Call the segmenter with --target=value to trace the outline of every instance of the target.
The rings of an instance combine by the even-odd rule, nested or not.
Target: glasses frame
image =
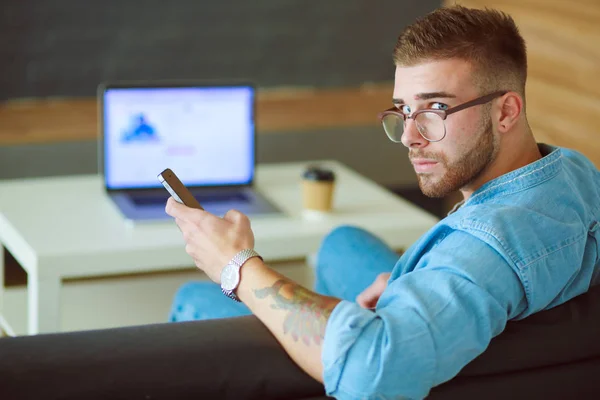
[[[398,110],[399,109],[395,106],[378,114],[378,118],[383,125],[383,118],[389,115],[394,115],[400,117],[404,122],[406,124],[407,119],[415,119],[420,114],[427,112],[434,113],[441,117],[442,121],[446,120],[447,116],[459,111],[478,105],[488,103],[496,98],[504,95],[510,91],[504,90],[491,93],[466,102],[450,108],[446,110],[432,109],[423,109],[415,111],[409,115],[406,115]],[[443,136],[437,140],[433,140],[426,138],[417,126],[417,130],[422,137],[429,142],[438,142],[444,139],[446,135],[446,130],[445,123],[443,122],[444,130]],[[385,129],[384,125],[384,130],[391,141],[399,144],[402,141],[392,139]]]

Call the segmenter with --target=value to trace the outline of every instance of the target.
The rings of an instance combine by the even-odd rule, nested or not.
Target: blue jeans
[[[390,248],[379,238],[360,228],[349,226],[342,226],[335,229],[326,236],[322,242],[316,258],[315,284],[314,291],[320,294],[339,298],[354,302],[358,294],[371,284],[380,273],[390,272],[400,256]],[[233,301],[222,294],[219,286],[211,282],[191,282],[183,285],[179,288],[174,298],[169,318],[171,322],[209,319],[249,315],[251,312],[244,304]]]

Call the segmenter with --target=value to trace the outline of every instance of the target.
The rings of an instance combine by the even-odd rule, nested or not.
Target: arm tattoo
[[[271,287],[267,287],[253,291],[257,298],[262,299],[272,296],[275,302],[271,307],[275,309],[280,309],[288,311],[284,321],[284,334],[291,334],[292,338],[297,342],[300,338],[307,346],[313,341],[318,345],[320,345],[324,337],[327,321],[335,305],[330,305],[322,299],[322,296],[316,294],[294,283],[281,279],[274,283]],[[286,297],[280,293],[284,285],[291,285],[291,298]]]

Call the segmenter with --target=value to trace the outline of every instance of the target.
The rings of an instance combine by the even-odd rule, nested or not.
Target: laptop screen
[[[102,93],[102,101],[104,148],[104,171],[106,188],[115,190],[122,189],[162,187],[156,176],[166,168],[171,168],[187,186],[221,186],[250,184],[253,178],[255,159],[254,90],[252,86],[190,86],[184,87],[107,87]]]

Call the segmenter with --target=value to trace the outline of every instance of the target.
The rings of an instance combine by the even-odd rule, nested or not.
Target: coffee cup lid
[[[317,166],[310,166],[303,172],[303,178],[308,180],[321,181],[335,181],[335,175],[333,171],[329,169]]]

